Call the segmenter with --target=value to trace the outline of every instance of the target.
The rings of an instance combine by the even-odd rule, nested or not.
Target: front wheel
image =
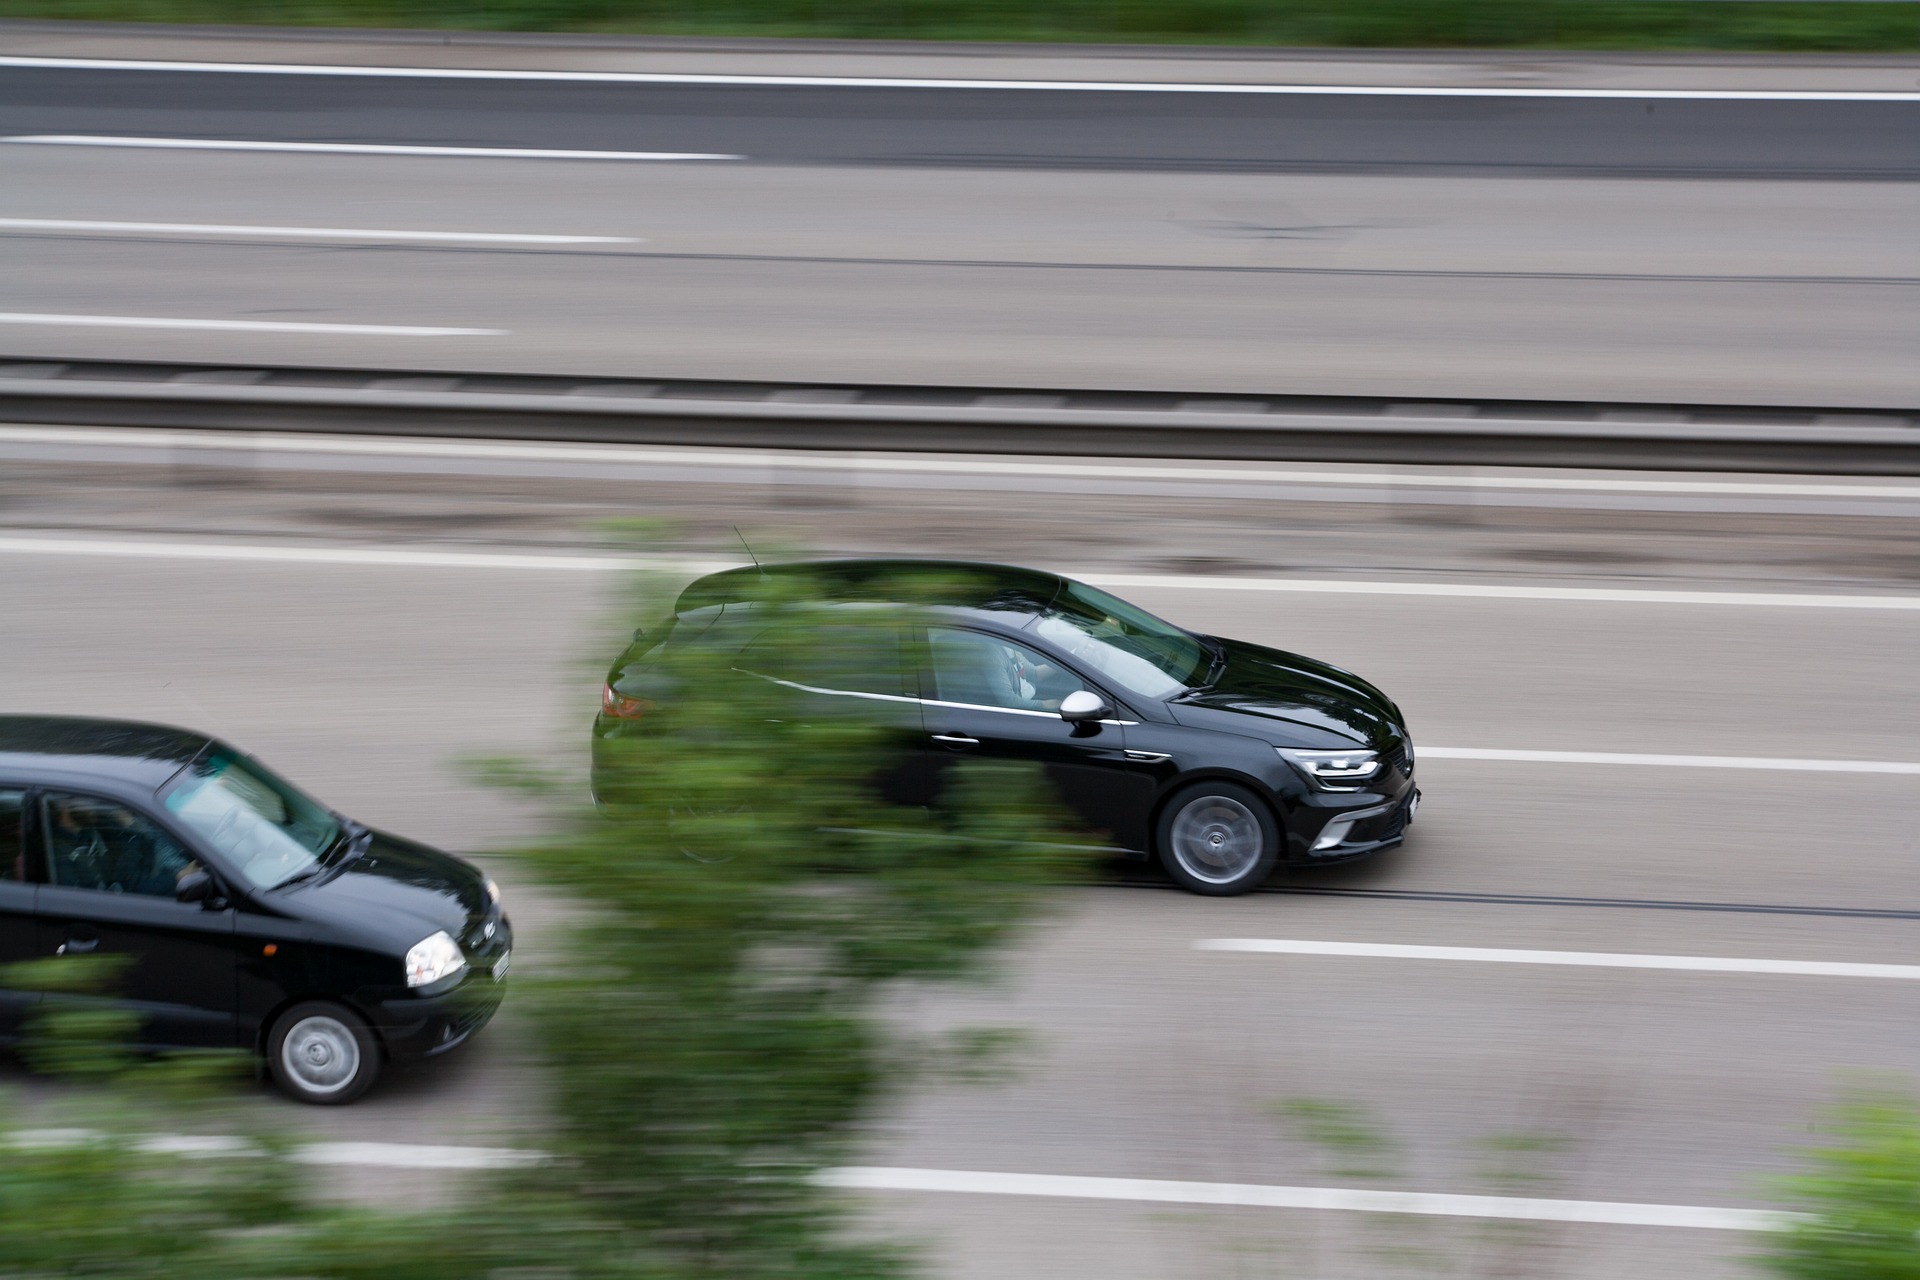
[[[342,1105],[365,1094],[378,1076],[381,1062],[378,1044],[367,1025],[346,1007],[326,1002],[307,1002],[289,1009],[276,1022],[267,1042],[268,1068],[277,1085],[296,1100],[314,1105]]]
[[[1158,855],[1168,872],[1187,889],[1208,896],[1231,896],[1251,891],[1267,879],[1279,859],[1281,834],[1270,805],[1253,791],[1228,781],[1198,783],[1177,793],[1163,809],[1156,829]]]

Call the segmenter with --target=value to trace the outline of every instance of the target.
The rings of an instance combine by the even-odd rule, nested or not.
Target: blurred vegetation
[[[138,22],[624,32],[656,34],[1305,46],[1892,51],[1920,48],[1920,4],[1837,0],[0,0],[0,17],[104,20]]]
[[[1811,1153],[1812,1170],[1787,1181],[1785,1188],[1793,1206],[1806,1215],[1801,1223],[1780,1236],[1766,1263],[1774,1273],[1800,1280],[1920,1280],[1920,1110],[1910,1096],[1890,1092],[1858,1093],[1838,1109],[1830,1129],[1835,1144]]]
[[[123,1052],[132,1024],[93,998],[112,986],[113,968],[69,960],[37,962],[30,981],[52,994],[35,1029],[31,1060],[71,1081],[35,1106],[30,1134],[0,1098],[0,1276],[294,1276],[341,1280],[507,1276],[562,1280],[888,1280],[914,1271],[914,1251],[857,1228],[844,1195],[819,1184],[822,1170],[848,1161],[879,1108],[914,1079],[977,1077],[1019,1039],[1001,1029],[919,1038],[889,1011],[918,984],[977,978],[1073,868],[1058,850],[1054,805],[1037,773],[988,767],[960,779],[967,798],[947,816],[887,806],[871,785],[885,760],[881,729],[863,716],[822,716],[788,686],[733,673],[731,652],[690,652],[654,672],[673,693],[648,715],[644,739],[602,760],[602,791],[619,802],[603,814],[583,805],[536,763],[517,776],[557,807],[552,837],[523,852],[525,870],[571,898],[564,937],[518,974],[512,999],[538,1027],[546,1077],[528,1109],[549,1115],[547,1162],[527,1171],[465,1180],[416,1212],[348,1207],[316,1197],[290,1147],[230,1081],[241,1054],[144,1061]],[[767,601],[762,618],[799,647],[833,646],[835,619],[785,596]],[[179,1133],[228,1136],[234,1142],[185,1156],[170,1139]],[[432,1191],[449,1176],[421,1170],[416,1180]]]

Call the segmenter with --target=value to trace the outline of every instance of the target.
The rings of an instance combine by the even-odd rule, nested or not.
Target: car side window
[[[41,825],[47,848],[49,879],[53,885],[108,892],[173,897],[179,877],[199,866],[179,842],[144,816],[114,801],[73,793],[51,792],[42,795]]]
[[[0,880],[25,881],[29,879],[23,831],[26,802],[25,790],[0,788]]]
[[[986,633],[936,626],[927,630],[936,697],[939,701],[1016,710],[1056,711],[1063,697],[1083,687],[1078,677],[1024,644]]]
[[[739,669],[816,689],[901,696],[903,685],[898,628],[858,621],[803,628],[774,627],[763,632],[741,654],[736,664]]]

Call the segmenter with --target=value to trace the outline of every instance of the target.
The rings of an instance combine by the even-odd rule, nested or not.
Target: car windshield
[[[273,888],[318,869],[321,859],[341,835],[341,823],[331,812],[261,766],[225,749],[215,748],[194,763],[164,799],[165,807],[221,857],[224,863],[258,888]]]
[[[1069,582],[1031,629],[1122,689],[1146,698],[1163,699],[1205,682],[1213,656],[1198,638],[1121,600],[1082,584]]]

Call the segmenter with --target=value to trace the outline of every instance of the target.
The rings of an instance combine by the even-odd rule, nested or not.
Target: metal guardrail
[[[796,384],[81,361],[0,361],[0,416],[17,423],[325,432],[762,448],[1706,470],[1920,475],[1920,410],[1846,411],[1768,407],[1226,395],[834,384]]]

